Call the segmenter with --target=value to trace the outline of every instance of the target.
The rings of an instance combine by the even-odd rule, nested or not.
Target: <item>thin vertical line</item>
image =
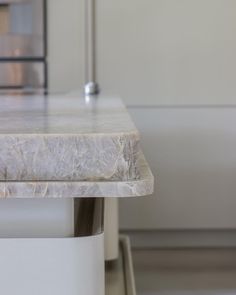
[[[48,52],[48,44],[47,27],[47,16],[48,18],[47,11],[47,4],[46,0],[43,0],[43,31],[44,49],[43,47],[44,53],[43,51],[44,57],[44,87],[47,91],[48,85],[48,64],[47,60]]]
[[[85,83],[92,82],[96,82],[96,9],[95,0],[85,0],[85,53]]]

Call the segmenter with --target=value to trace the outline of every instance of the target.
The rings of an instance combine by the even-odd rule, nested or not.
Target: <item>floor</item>
[[[137,289],[137,295],[236,295],[236,249],[220,249],[196,250],[198,249],[186,250],[133,250],[134,269]]]

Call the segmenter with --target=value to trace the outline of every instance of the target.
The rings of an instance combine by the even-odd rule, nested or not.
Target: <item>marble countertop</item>
[[[124,181],[40,181],[30,182],[26,181],[22,182],[15,181],[11,182],[11,181],[0,182],[0,198],[76,198],[87,197],[85,198],[94,197],[134,197],[151,195],[153,193],[154,183],[154,179],[151,171],[142,153],[140,151],[137,163],[137,168],[139,175],[139,179],[132,179]]]
[[[139,141],[139,133],[132,121],[125,107],[119,98],[105,97],[84,97],[76,95],[60,95],[54,96],[32,95],[0,95],[0,198],[62,198],[97,197],[131,197],[149,195],[153,193],[153,177],[148,165],[141,151]]]
[[[140,179],[139,170],[137,166],[138,156],[140,150],[139,141],[139,134],[120,98],[104,97],[80,97],[76,95],[65,96],[65,95],[49,96],[37,95],[33,96],[27,95],[0,95],[0,181],[124,181]]]
[[[86,97],[73,95],[51,95],[47,96],[39,95],[0,95],[0,135],[21,135],[26,134],[34,136],[41,135],[81,135],[116,134],[127,134],[138,135],[138,132],[127,111],[121,99],[114,97],[106,97],[102,96],[94,97]]]

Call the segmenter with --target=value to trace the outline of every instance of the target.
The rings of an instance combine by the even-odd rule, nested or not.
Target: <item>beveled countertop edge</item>
[[[138,168],[140,175],[139,179],[123,181],[51,181],[24,181],[20,182],[16,181],[0,181],[0,199],[3,198],[85,198],[94,197],[92,198],[101,197],[117,197],[121,198],[126,197],[135,197],[151,195],[154,189],[154,178],[148,164],[145,159],[144,155],[140,152],[138,163]]]

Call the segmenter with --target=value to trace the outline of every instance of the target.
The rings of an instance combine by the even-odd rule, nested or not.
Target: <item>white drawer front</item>
[[[103,233],[95,236],[79,238],[49,239],[0,239],[0,294],[9,295],[54,295],[104,295],[104,240]]]

